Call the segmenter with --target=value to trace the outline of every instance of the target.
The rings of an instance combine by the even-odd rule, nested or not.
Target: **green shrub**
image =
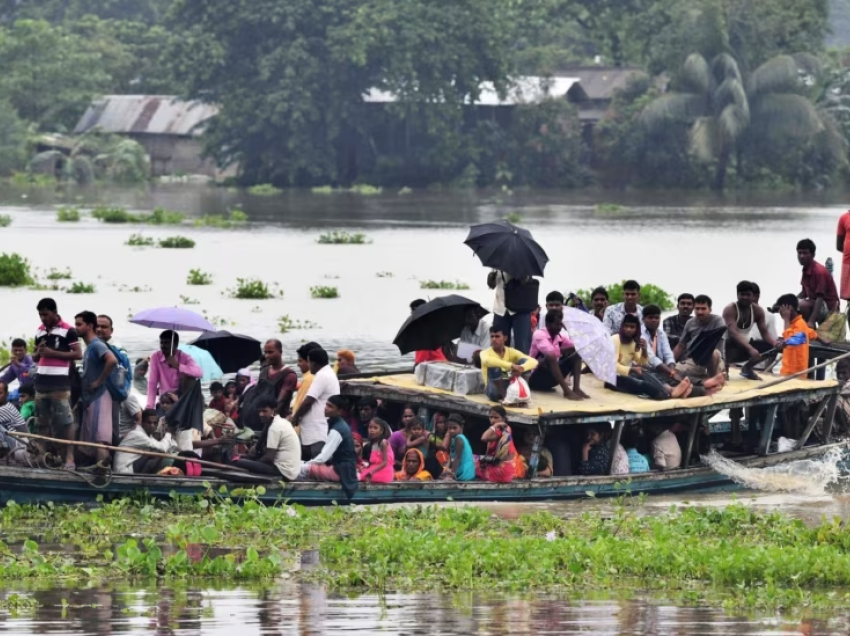
[[[157,207],[150,216],[145,217],[144,220],[147,224],[158,225],[181,225],[184,219],[184,214],[175,211],[171,211],[160,207]]]
[[[211,274],[203,272],[199,269],[191,269],[187,277],[186,283],[189,285],[209,285],[213,283],[213,278]]]
[[[138,233],[136,233],[131,235],[125,244],[129,246],[133,246],[146,247],[152,246],[156,243],[152,237],[148,237]]]
[[[248,222],[249,218],[247,214],[239,207],[230,210],[230,221],[234,224],[243,224]]]
[[[640,305],[645,306],[652,304],[658,305],[664,311],[672,310],[675,306],[674,297],[668,292],[659,287],[652,284],[642,284],[640,294]],[[609,296],[609,303],[612,304],[623,302],[623,285],[625,281],[620,283],[604,286],[608,292]],[[575,292],[589,307],[592,291],[596,287],[589,289],[581,289]]]
[[[34,283],[34,279],[32,275],[29,261],[16,253],[2,253],[0,256],[0,287],[17,287],[30,285]]]
[[[320,186],[311,188],[311,192],[314,194],[332,194],[336,192],[336,191],[332,186],[328,185],[323,185],[325,186]]]
[[[595,205],[595,212],[599,214],[615,214],[619,213],[623,211],[623,207],[617,204],[603,203]]]
[[[184,295],[180,295],[181,304],[186,305],[196,305],[200,304],[200,301],[196,299]]]
[[[277,188],[270,184],[258,184],[248,188],[248,193],[252,195],[259,196],[272,196],[280,194],[282,191],[281,189]]]
[[[226,290],[226,294],[232,298],[243,299],[266,299],[284,295],[281,290],[276,294],[271,292],[269,286],[260,279],[252,278],[237,278],[237,284],[236,288]]]
[[[72,285],[64,290],[65,291],[70,294],[91,294],[96,292],[95,286],[91,284],[82,283],[78,281],[73,283]]]
[[[344,231],[334,231],[321,234],[317,242],[320,244],[362,244],[371,243],[363,233],[357,233],[351,234]]]
[[[361,195],[368,196],[376,195],[382,193],[382,188],[373,186],[368,184],[356,184],[350,188],[349,192]]]
[[[309,320],[305,321],[294,320],[288,315],[284,315],[278,318],[278,326],[280,333],[286,333],[295,330],[320,329],[319,325]]]
[[[90,214],[94,218],[102,222],[107,223],[122,224],[127,223],[138,222],[139,218],[127,212],[125,208],[115,207],[99,206],[92,209]]]
[[[57,222],[79,222],[81,218],[79,210],[75,207],[66,207],[62,206],[57,211]]]
[[[440,281],[427,280],[420,282],[420,289],[458,290],[467,290],[471,288],[466,284],[456,280],[455,282],[442,280]]]
[[[1,216],[0,214],[0,227],[7,227],[11,225],[13,218],[9,215],[2,214]]]
[[[72,273],[69,267],[65,271],[60,271],[54,268],[51,268],[46,275],[47,280],[68,280],[72,278]]]
[[[195,246],[195,242],[188,238],[181,236],[174,236],[159,240],[158,244],[161,248],[184,249],[192,248]]]
[[[338,288],[330,286],[312,286],[310,290],[312,298],[317,299],[332,299],[339,298]]]

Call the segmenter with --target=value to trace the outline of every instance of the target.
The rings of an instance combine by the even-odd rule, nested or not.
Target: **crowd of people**
[[[61,318],[55,300],[45,297],[37,306],[40,322],[32,352],[22,338],[12,341],[12,361],[0,376],[0,436],[7,463],[35,466],[53,465],[71,471],[94,465],[121,474],[197,474],[194,457],[279,480],[338,481],[349,495],[362,483],[441,480],[506,482],[533,476],[622,474],[674,469],[683,465],[680,438],[686,431],[676,419],[658,418],[625,428],[618,445],[612,445],[610,425],[573,427],[544,446],[538,427],[511,427],[502,401],[511,377],[524,376],[533,391],[560,389],[566,400],[579,401],[589,397],[580,384],[585,368],[564,321],[564,306],[592,313],[610,332],[616,356],[617,383],[606,383],[607,389],[661,400],[711,395],[723,389],[730,364],[743,363],[742,376],[757,379],[756,368],[782,353],[781,374],[795,374],[809,367],[809,344],[818,339],[817,326],[839,308],[833,276],[815,258],[815,244],[803,239],[796,248],[803,273],[801,292],[782,295],[771,307],[762,307],[758,284],[744,280],[737,285],[737,298],[716,315],[707,295],[679,294],[676,314],[662,321],[660,307],[640,304],[640,284],[626,281],[623,302],[609,305],[605,289],[594,290],[587,307],[581,299],[552,291],[537,315],[511,313],[498,289],[493,323],[470,310],[458,343],[469,344],[492,404],[486,422],[481,418],[341,395],[340,377],[358,372],[353,351],[341,350],[332,366],[328,352],[318,343],[306,343],[294,353],[298,372],[285,364],[282,342],[272,339],[263,344],[260,373],[243,368],[232,381],[210,383],[208,398],[201,393],[201,369],[191,355],[179,349],[179,334],[168,329],[159,335],[159,350],[131,366],[126,351],[114,340],[112,319],[87,311],[76,314],[72,325]],[[691,358],[689,345],[705,331],[724,331],[706,365]],[[448,343],[437,350],[416,352],[416,363],[459,359],[457,344]],[[504,285],[511,275],[498,272],[494,285]],[[33,433],[47,439],[24,438],[16,433]],[[777,313],[783,324],[781,331],[775,327]],[[411,312],[425,302],[414,301]]]

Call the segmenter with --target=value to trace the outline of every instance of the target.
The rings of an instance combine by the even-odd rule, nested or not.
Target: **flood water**
[[[241,334],[282,338],[288,363],[301,342],[314,339],[331,349],[355,349],[361,369],[410,364],[390,344],[413,299],[443,293],[420,290],[421,279],[459,281],[471,286],[464,294],[490,306],[485,271],[463,243],[468,226],[516,212],[551,256],[542,290],[571,290],[633,278],[674,292],[708,293],[718,308],[734,299],[736,282],[744,278],[760,283],[766,301],[799,289],[800,269],[795,257],[795,242],[808,236],[819,246],[818,259],[841,261],[834,244],[835,224],[845,208],[842,195],[782,196],[773,193],[732,201],[701,195],[606,193],[387,193],[373,197],[288,192],[268,199],[206,186],[172,185],[140,190],[63,192],[0,189],[0,213],[13,216],[12,226],[0,229],[0,252],[19,252],[41,271],[71,268],[74,280],[96,285],[97,293],[85,296],[23,289],[0,289],[0,339],[32,334],[37,326],[36,304],[45,294],[55,297],[66,320],[83,309],[109,314],[115,321],[115,339],[136,358],[156,348],[156,332],[129,324],[127,318],[140,309],[198,301],[190,306]],[[293,635],[380,634],[500,635],[543,634],[679,635],[722,634],[847,634],[850,630],[850,609],[810,610],[801,617],[783,612],[755,613],[745,616],[724,612],[719,598],[685,602],[635,590],[628,598],[580,593],[511,595],[483,592],[454,594],[418,593],[348,596],[290,580],[245,587],[227,583],[156,581],[82,588],[0,581],[0,599],[14,593],[36,598],[37,608],[0,611],[0,632],[19,634]],[[60,224],[54,219],[57,206],[99,202],[143,211],[162,206],[196,217],[240,206],[250,217],[249,226],[230,230],[102,224],[85,217],[80,223]],[[834,489],[820,493],[720,495],[648,499],[642,514],[659,513],[676,504],[723,506],[737,500],[764,510],[781,510],[810,522],[850,513],[850,499]],[[227,292],[240,277],[279,283],[284,298],[259,301],[229,299]],[[181,234],[197,241],[194,250],[127,248],[123,243],[135,231],[156,238]],[[490,506],[495,514],[513,516],[541,508],[566,516],[580,513],[587,504],[571,503]],[[367,245],[317,246],[319,233],[334,229],[365,232],[373,242]],[[188,287],[184,278],[193,267],[215,275],[214,286]],[[277,324],[282,315],[319,326],[280,335]],[[312,285],[338,286],[339,300],[313,300],[309,290]],[[597,213],[596,203],[623,204],[621,213]]]

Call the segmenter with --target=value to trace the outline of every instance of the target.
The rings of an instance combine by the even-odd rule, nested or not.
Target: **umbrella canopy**
[[[225,373],[213,357],[208,351],[193,345],[180,343],[177,348],[191,356],[201,369],[203,374],[200,379],[204,382],[209,382],[216,379],[220,379]]]
[[[600,320],[592,314],[576,309],[564,306],[563,311],[564,324],[578,353],[597,379],[616,385],[616,368],[617,354],[609,331]]]
[[[151,328],[168,329],[179,331],[215,331],[215,327],[202,316],[192,311],[177,307],[160,307],[141,311],[133,316],[129,322]]]
[[[459,336],[464,327],[466,313],[470,308],[476,311],[479,319],[489,313],[477,302],[459,295],[453,294],[437,298],[420,306],[411,314],[402,326],[393,342],[403,354],[418,350],[433,350],[443,346]]]
[[[685,354],[684,359],[693,359],[696,364],[700,366],[707,367],[711,364],[713,353],[717,346],[721,341],[727,330],[726,326],[703,331],[696,336],[689,344]]]
[[[519,277],[532,276],[543,276],[544,269],[549,259],[542,247],[534,241],[529,231],[514,225],[506,220],[472,226],[465,242],[475,253],[484,265]]]
[[[203,334],[191,344],[208,352],[226,373],[232,373],[249,366],[258,361],[262,354],[261,342],[247,335],[235,334],[225,330],[221,330],[216,332]]]

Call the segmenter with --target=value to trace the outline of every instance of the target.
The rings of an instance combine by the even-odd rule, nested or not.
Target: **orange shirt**
[[[782,357],[781,375],[793,375],[809,368],[809,352],[810,342],[818,337],[817,331],[810,328],[802,316],[798,315],[791,322],[788,328],[783,331],[782,338],[786,343],[802,336],[803,343],[799,344],[787,344],[783,350]]]
[[[438,362],[447,361],[441,349],[436,349],[434,350],[417,350],[415,353],[415,365],[425,362]]]

